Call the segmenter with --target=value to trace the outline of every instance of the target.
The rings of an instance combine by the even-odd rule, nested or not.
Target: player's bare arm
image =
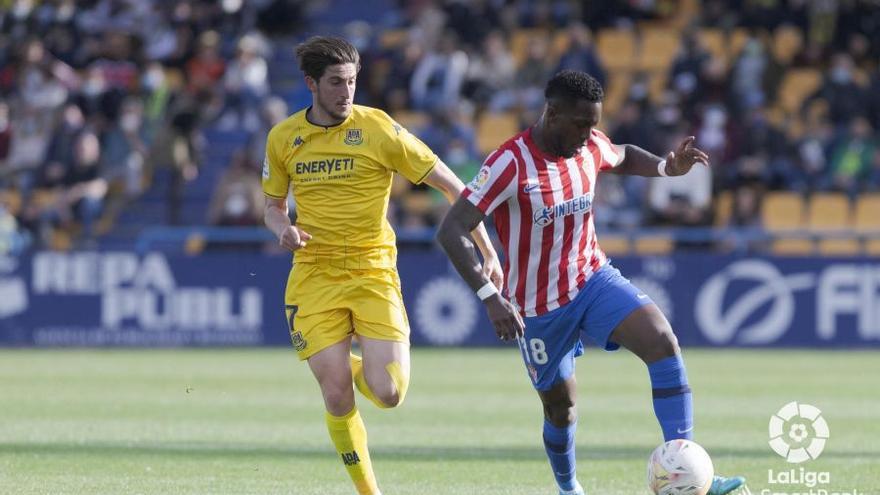
[[[494,248],[483,224],[481,219],[469,230],[471,239],[478,247],[483,257],[482,266],[478,261],[479,271],[486,277],[501,291],[503,284],[503,274],[497,253]],[[442,193],[451,204],[455,203],[464,188],[464,184],[442,161],[438,160],[430,174],[424,179],[425,183]]]
[[[437,239],[456,269],[468,285],[476,292],[488,283],[487,277],[482,270],[474,248],[474,243],[469,235],[484,219],[484,214],[465,198],[459,198],[452,206],[437,231]],[[521,337],[524,330],[524,324],[519,313],[513,305],[496,292],[483,300],[498,337],[503,341]]]
[[[280,245],[289,250],[295,251],[306,246],[306,241],[310,240],[312,236],[303,230],[296,226],[291,224],[288,214],[287,198],[278,198],[265,196],[264,221],[267,227],[278,237]]]
[[[609,172],[622,175],[636,175],[648,177],[656,177],[663,176],[659,169],[660,164],[664,159],[635,145],[627,144],[625,145],[615,145],[620,160],[617,166],[608,170]],[[683,140],[675,151],[670,151],[665,158],[664,176],[680,176],[688,173],[693,166],[698,163],[709,165],[709,157],[705,152],[694,146],[695,136],[689,136]]]

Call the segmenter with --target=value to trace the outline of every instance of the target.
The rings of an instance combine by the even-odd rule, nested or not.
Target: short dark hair
[[[555,75],[548,82],[545,89],[545,97],[547,100],[562,99],[569,101],[580,99],[595,103],[603,101],[604,96],[604,92],[600,83],[592,76],[584,72],[572,70],[562,70]]]
[[[343,38],[331,36],[313,36],[296,47],[295,51],[301,72],[317,81],[322,77],[327,66],[348,63],[355,63],[356,71],[360,70],[360,59],[358,51],[350,42]]]

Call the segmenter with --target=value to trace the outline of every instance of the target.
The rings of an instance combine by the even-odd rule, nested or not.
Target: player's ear
[[[313,78],[311,76],[305,75],[304,79],[308,88],[312,93],[316,93],[317,91],[317,81]]]

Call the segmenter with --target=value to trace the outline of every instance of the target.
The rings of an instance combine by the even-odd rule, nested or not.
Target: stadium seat
[[[728,225],[732,216],[733,206],[733,193],[730,191],[721,191],[714,197],[714,216],[713,225],[716,227],[724,227]]]
[[[714,28],[704,28],[699,31],[698,37],[703,47],[716,59],[728,60],[725,35],[722,29]]]
[[[637,255],[666,255],[671,253],[674,247],[674,243],[671,237],[658,235],[639,237],[634,241],[634,250]]]
[[[778,238],[771,243],[771,252],[776,255],[783,256],[806,256],[814,254],[814,244],[811,239],[799,238]]]
[[[392,117],[395,121],[415,135],[429,124],[430,118],[427,113],[419,111],[402,110],[394,113]]]
[[[631,74],[627,71],[618,70],[610,72],[605,90],[605,98],[603,104],[603,110],[606,114],[611,115],[615,114],[626,100],[630,86],[631,80]]]
[[[602,250],[609,256],[618,256],[629,255],[631,247],[629,238],[625,236],[612,234],[608,235],[600,235],[599,244]]]
[[[855,229],[862,232],[874,230],[880,232],[880,193],[864,193],[857,198],[855,207],[854,224]]]
[[[380,31],[379,40],[379,45],[382,49],[389,50],[398,49],[406,43],[408,39],[408,29],[384,29]]]
[[[852,219],[851,206],[848,197],[842,193],[814,193],[809,197],[807,220],[808,227],[813,230],[838,230],[847,229],[852,226]]]
[[[761,208],[761,218],[764,228],[771,232],[786,230],[798,229],[804,227],[804,202],[802,197],[799,193],[791,192],[770,192],[765,195]]]
[[[637,65],[639,70],[658,71],[668,71],[671,65],[680,44],[680,32],[673,27],[661,26],[643,29]]]
[[[630,70],[634,68],[636,59],[636,50],[634,38],[634,34],[631,30],[607,28],[599,31],[597,46],[598,53],[602,63],[608,70],[612,71],[618,69]]]
[[[542,29],[517,29],[511,34],[509,42],[509,49],[517,67],[521,67],[527,58],[529,45],[533,38],[542,36],[546,36],[546,31]],[[564,31],[559,33],[560,37],[566,34]]]
[[[779,102],[783,109],[791,113],[798,112],[804,100],[818,88],[821,83],[822,78],[819,70],[810,68],[792,68],[787,71],[781,85],[779,92]]]
[[[828,238],[826,239],[820,239],[818,242],[818,252],[824,256],[854,256],[860,254],[861,250],[861,246],[857,238]]]
[[[773,41],[772,52],[779,63],[787,66],[800,50],[803,45],[803,36],[799,28],[789,25],[784,25],[777,28],[773,34]]]
[[[11,215],[16,216],[20,212],[22,204],[22,199],[19,191],[11,190],[0,190],[0,203]]]
[[[480,152],[485,156],[505,141],[512,137],[520,131],[519,121],[516,113],[512,112],[495,113],[487,112],[482,115],[479,120],[477,126],[477,141]]]

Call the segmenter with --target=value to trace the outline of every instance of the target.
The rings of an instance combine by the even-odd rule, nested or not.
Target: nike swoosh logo
[[[646,299],[648,296],[645,294],[639,294],[636,296],[640,299]]]
[[[695,428],[692,426],[684,430],[677,428],[677,433],[682,434],[688,433],[689,432],[693,430]]]
[[[528,193],[540,187],[540,185],[538,184],[527,184],[523,189],[524,192]]]

